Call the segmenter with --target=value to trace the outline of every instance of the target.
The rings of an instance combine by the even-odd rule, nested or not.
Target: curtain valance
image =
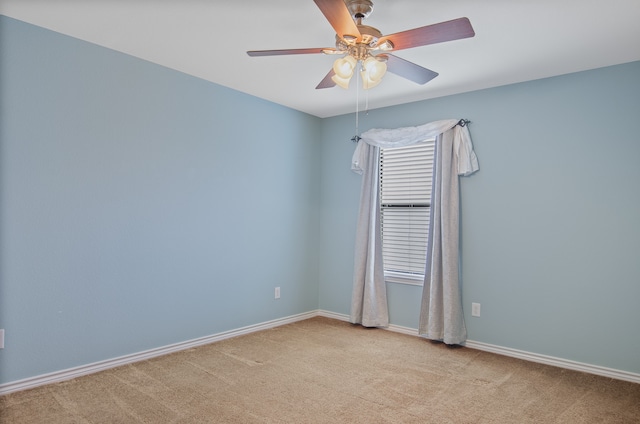
[[[468,129],[459,125],[460,120],[450,119],[436,121],[419,126],[390,129],[372,129],[362,134],[360,141],[365,143],[358,143],[352,158],[352,170],[358,174],[362,174],[366,156],[369,150],[363,144],[384,148],[408,146],[429,139],[434,139],[439,135],[450,129],[454,129],[454,151],[458,159],[458,175],[466,176],[478,170],[478,161],[472,147],[471,138]]]

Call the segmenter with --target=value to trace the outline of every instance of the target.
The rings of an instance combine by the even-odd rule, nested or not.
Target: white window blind
[[[397,148],[380,149],[380,183],[381,217],[385,279],[389,281],[416,283],[422,283],[426,261],[426,249],[429,227],[429,218],[431,198],[433,163],[435,140],[430,140],[410,146]]]

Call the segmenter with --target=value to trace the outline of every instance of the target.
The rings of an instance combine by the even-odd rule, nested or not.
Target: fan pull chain
[[[360,73],[356,72],[357,76],[356,95],[356,115],[355,124],[356,128],[355,129],[356,134],[351,139],[351,141],[358,143],[361,138],[358,134],[359,134],[359,97],[360,77]]]
[[[365,115],[368,116],[369,110],[369,90],[367,90],[365,94]]]
[[[359,134],[359,95],[360,89],[359,91],[360,83],[359,85],[360,76],[359,72],[356,72],[357,76],[356,87],[356,136],[360,135]]]

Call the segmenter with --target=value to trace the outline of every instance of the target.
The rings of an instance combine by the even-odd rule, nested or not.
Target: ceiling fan
[[[380,83],[383,75],[388,71],[419,84],[424,84],[436,77],[438,73],[389,53],[394,51],[443,42],[472,37],[476,34],[467,18],[461,18],[387,35],[383,35],[378,29],[362,24],[362,20],[369,16],[373,9],[373,2],[369,0],[313,0],[337,33],[335,47],[248,51],[249,57],[264,56],[309,54],[323,54],[343,55],[335,61],[333,67],[315,89],[321,89],[339,86],[346,89],[359,63],[364,89],[371,88]]]

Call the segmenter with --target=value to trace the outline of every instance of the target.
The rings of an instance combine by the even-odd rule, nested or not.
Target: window
[[[429,224],[435,140],[428,140],[406,147],[380,149],[380,181],[381,219],[384,271],[386,281],[422,285],[426,261],[426,252]]]

